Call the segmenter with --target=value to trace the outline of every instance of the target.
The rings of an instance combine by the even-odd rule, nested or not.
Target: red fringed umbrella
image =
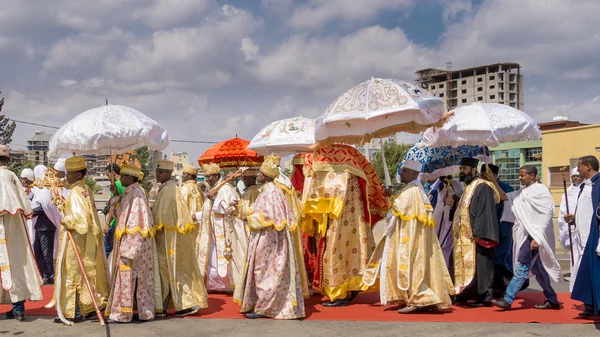
[[[264,160],[263,156],[258,155],[257,152],[250,150],[247,148],[250,141],[239,138],[234,138],[218,143],[210,148],[197,160],[200,165],[211,163],[216,163],[222,168],[230,168],[248,166],[260,166]]]

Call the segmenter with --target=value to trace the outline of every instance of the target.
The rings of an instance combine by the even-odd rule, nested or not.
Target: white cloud
[[[346,25],[357,26],[365,23],[374,18],[376,14],[384,10],[403,9],[409,9],[413,4],[413,0],[380,0],[358,1],[334,0],[309,0],[308,3],[295,9],[289,20],[290,27],[297,29],[317,29],[325,26],[333,22],[340,23]]]
[[[245,56],[246,61],[250,61],[255,59],[259,53],[259,46],[254,43],[251,38],[242,38],[241,45],[241,47],[240,47],[243,52]]]
[[[77,84],[78,82],[72,79],[68,79],[61,81],[60,84],[63,87],[68,87]]]
[[[169,27],[176,25],[193,16],[204,13],[216,2],[212,0],[156,0],[149,6],[139,8],[133,11],[132,18],[143,22],[147,25],[154,28],[160,28]]]

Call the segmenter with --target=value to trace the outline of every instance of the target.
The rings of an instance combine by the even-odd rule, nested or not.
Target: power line
[[[60,129],[59,127],[43,124],[29,122],[25,121],[15,120],[16,119],[7,118],[7,121],[8,120],[19,123],[49,128],[56,129]],[[209,141],[188,140],[173,140],[172,138],[171,142],[182,143],[187,143],[208,144],[215,144],[219,142]]]

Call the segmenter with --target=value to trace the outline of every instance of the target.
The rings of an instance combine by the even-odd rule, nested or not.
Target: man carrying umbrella
[[[162,292],[163,308],[165,313],[171,302],[178,316],[194,315],[200,309],[208,306],[206,289],[196,261],[195,246],[195,227],[188,207],[184,201],[180,190],[172,176],[174,165],[173,161],[161,160],[157,162],[156,179],[161,185],[153,206],[152,212],[157,230],[155,239],[158,257]]]
[[[477,168],[479,160],[472,158],[462,158],[460,165],[460,181],[465,182],[465,189],[460,199],[454,217],[453,225],[454,243],[453,255],[454,259],[454,282],[457,295],[457,303],[466,304],[468,300],[475,300],[470,306],[475,307],[492,306],[493,295],[492,286],[494,275],[494,255],[499,240],[498,222],[496,204],[500,201],[500,197],[494,185],[478,176]]]
[[[0,277],[1,281],[0,290],[0,304],[12,304],[12,309],[4,315],[8,319],[24,320],[25,300],[32,300],[37,301],[42,299],[42,280],[38,272],[31,247],[28,241],[26,229],[26,219],[32,217],[32,211],[30,203],[17,176],[8,169],[9,159],[9,148],[0,144]]]

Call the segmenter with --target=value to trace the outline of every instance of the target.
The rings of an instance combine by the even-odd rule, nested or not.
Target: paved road
[[[110,336],[127,336],[131,337],[144,336],[271,336],[300,337],[325,336],[409,336],[413,337],[424,336],[431,337],[470,336],[503,337],[550,336],[587,337],[600,335],[600,327],[596,327],[592,324],[578,325],[507,324],[451,323],[395,323],[339,321],[285,321],[263,320],[252,321],[248,320],[188,319],[175,319],[161,321],[115,325],[109,325]],[[106,331],[96,322],[85,322],[72,327],[55,324],[48,318],[38,318],[27,322],[0,321],[0,336],[102,336],[106,336]]]

